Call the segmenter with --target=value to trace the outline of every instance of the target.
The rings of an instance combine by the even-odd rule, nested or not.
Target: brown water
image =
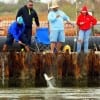
[[[19,89],[6,89],[4,90],[5,89],[2,90],[1,88],[0,93],[0,100],[100,100],[100,88],[28,88],[22,89],[23,88]]]

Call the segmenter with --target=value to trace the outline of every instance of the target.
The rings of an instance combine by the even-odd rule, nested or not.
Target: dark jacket
[[[29,10],[26,5],[24,7],[20,8],[17,14],[16,19],[18,16],[22,16],[24,20],[26,28],[32,28],[32,25],[33,19],[38,27],[39,25],[39,21],[38,16],[35,10],[34,9],[30,9],[30,13],[29,14]]]

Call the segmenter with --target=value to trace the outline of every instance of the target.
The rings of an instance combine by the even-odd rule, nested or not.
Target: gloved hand
[[[84,25],[86,23],[84,22],[80,22],[80,25]]]
[[[24,44],[20,41],[18,41],[19,44]]]

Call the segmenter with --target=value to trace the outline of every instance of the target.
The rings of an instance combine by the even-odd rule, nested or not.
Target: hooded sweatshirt
[[[8,34],[11,34],[17,42],[18,40],[19,42],[19,39],[25,28],[25,24],[24,23],[21,25],[17,25],[19,24],[15,21],[9,26],[8,30]]]
[[[82,9],[80,14],[77,19],[77,24],[79,28],[79,29],[83,30],[87,30],[90,29],[94,24],[95,26],[97,22],[96,18],[95,18],[91,15],[89,14],[86,6],[85,5]],[[83,14],[83,12],[86,12],[86,15]]]
[[[34,9],[30,9],[25,5],[24,7],[20,8],[20,9],[17,14],[16,19],[18,16],[22,16],[24,20],[25,24],[25,27],[28,28],[32,28],[32,25],[33,19],[38,27],[40,25],[39,22],[38,16],[35,10]],[[30,10],[30,14],[29,12]]]

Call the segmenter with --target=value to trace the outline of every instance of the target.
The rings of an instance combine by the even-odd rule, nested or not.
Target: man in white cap
[[[71,20],[69,18],[63,11],[59,10],[59,7],[56,1],[52,1],[52,6],[50,7],[50,11],[48,15],[49,26],[50,30],[50,38],[51,46],[50,44],[51,49],[51,53],[53,53],[55,51],[55,47],[58,53],[61,49],[62,43],[65,42],[64,26],[64,21],[70,22],[69,21]]]

